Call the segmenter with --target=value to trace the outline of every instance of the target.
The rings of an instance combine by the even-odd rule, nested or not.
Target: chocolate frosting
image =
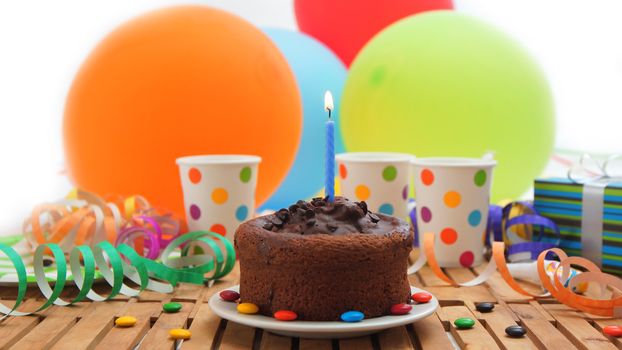
[[[394,217],[381,214],[375,214],[368,210],[366,202],[353,202],[343,197],[336,197],[332,202],[324,198],[317,197],[308,202],[300,200],[288,208],[281,209],[273,214],[259,218],[258,223],[265,229],[270,231],[305,235],[322,234],[341,235],[350,233],[379,234],[385,235],[394,231],[397,227],[408,224]]]

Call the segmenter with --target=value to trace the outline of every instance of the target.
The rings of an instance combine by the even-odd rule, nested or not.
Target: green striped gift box
[[[561,235],[560,248],[570,255],[581,255],[581,232],[583,185],[564,178],[553,178],[549,179],[536,179],[534,189],[534,205],[539,214],[552,220],[558,225]],[[608,185],[605,190],[603,214],[602,220],[603,224],[602,238],[603,242],[602,259],[602,269],[606,272],[622,275],[622,182],[615,182]],[[551,241],[555,240],[554,233],[550,231],[545,231],[545,239]]]

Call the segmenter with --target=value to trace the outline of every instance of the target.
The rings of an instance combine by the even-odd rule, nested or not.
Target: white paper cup
[[[479,265],[483,260],[484,243],[483,236],[487,225],[490,196],[490,188],[492,180],[492,170],[497,162],[491,159],[461,158],[417,158],[412,161],[413,169],[417,214],[417,226],[419,235],[420,247],[425,233],[431,232],[435,234],[435,255],[441,267],[467,267]]]
[[[179,158],[175,161],[179,167],[188,227],[191,231],[204,230],[213,231],[231,239],[239,224],[253,217],[258,168],[261,158],[257,156],[245,155],[200,155]]]
[[[407,220],[407,213],[408,188],[410,176],[410,161],[415,157],[409,154],[393,153],[380,153],[372,152],[358,153],[354,152],[338,154],[336,158],[338,164],[341,189],[341,194],[345,197],[353,200],[366,202],[370,210],[398,217]]]

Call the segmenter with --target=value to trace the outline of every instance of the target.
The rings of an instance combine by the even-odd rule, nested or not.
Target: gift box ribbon
[[[615,182],[622,182],[622,174],[611,174],[611,164],[622,161],[621,155],[612,155],[606,161],[599,163],[588,154],[583,154],[580,159],[579,162],[569,169],[567,176],[570,181],[583,185],[582,202],[581,225],[581,243],[582,255],[592,261],[598,266],[602,266],[603,234],[604,200],[605,190],[608,185]]]

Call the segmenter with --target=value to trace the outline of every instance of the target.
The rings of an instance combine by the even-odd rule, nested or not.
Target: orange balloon
[[[202,6],[182,6],[155,11],[131,20],[110,33],[93,51],[81,67],[70,90],[65,108],[64,131],[65,150],[69,174],[77,186],[101,194],[142,194],[156,205],[183,214],[183,200],[180,181],[175,159],[181,156],[204,154],[252,154],[262,156],[256,196],[258,206],[270,196],[284,178],[293,162],[301,135],[302,119],[301,100],[294,76],[284,57],[270,39],[254,26],[242,19],[226,12]]]

